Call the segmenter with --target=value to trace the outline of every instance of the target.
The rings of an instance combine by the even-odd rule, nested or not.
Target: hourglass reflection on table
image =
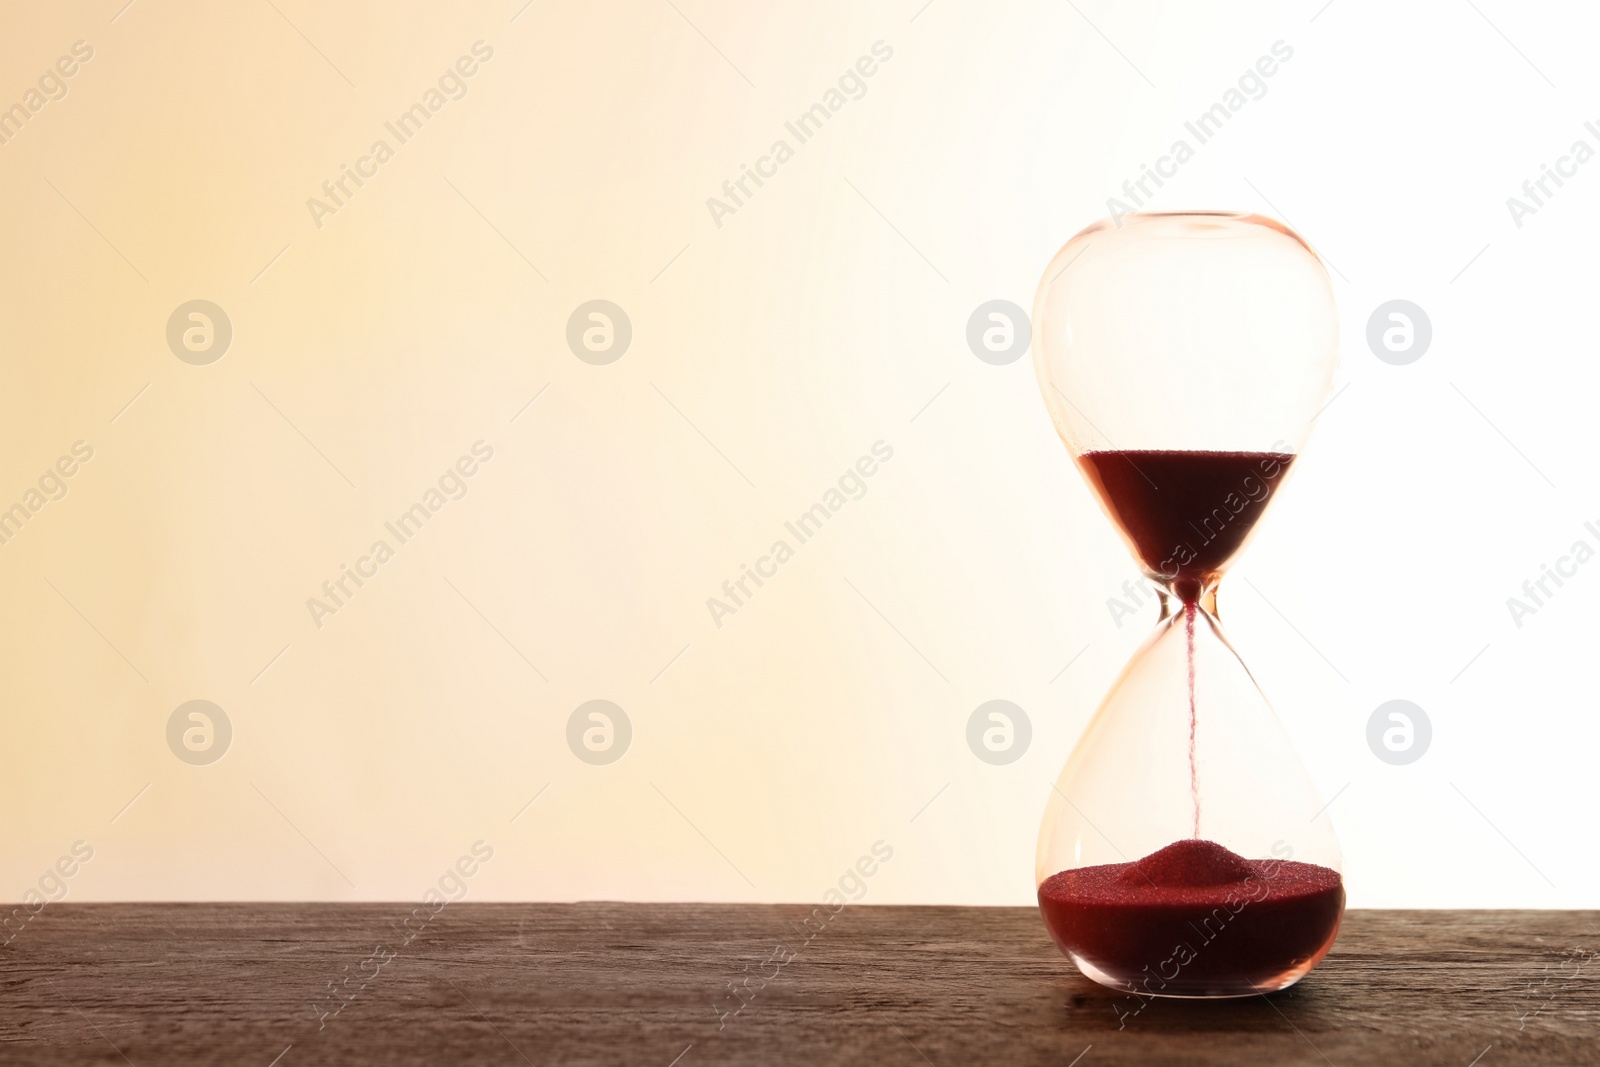
[[[1281,989],[1299,980],[1327,953],[1337,933],[1345,902],[1339,848],[1321,804],[1269,703],[1219,628],[1216,585],[1291,470],[1329,390],[1336,360],[1337,324],[1328,276],[1313,250],[1291,229],[1259,215],[1199,212],[1133,215],[1096,224],[1067,242],[1047,268],[1035,299],[1034,362],[1053,424],[1160,597],[1158,625],[1114,683],[1054,785],[1040,831],[1035,871],[1041,912],[1052,938],[1086,976],[1104,985],[1143,995],[1205,997],[1245,995]]]

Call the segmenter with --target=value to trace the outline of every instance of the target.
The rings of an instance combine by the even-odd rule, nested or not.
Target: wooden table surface
[[[1331,955],[1300,985],[1269,997],[1221,1001],[1134,1000],[1089,983],[1051,945],[1033,908],[847,907],[833,917],[797,905],[458,904],[435,913],[398,904],[58,904],[23,922],[13,916],[0,957],[0,1063],[59,1064],[499,1064],[697,1066],[712,1064],[1073,1065],[1423,1065],[1600,1064],[1600,912],[1352,911]]]

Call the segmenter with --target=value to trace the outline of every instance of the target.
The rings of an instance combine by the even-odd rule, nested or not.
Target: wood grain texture
[[[1600,1064],[1600,912],[1352,911],[1330,957],[1296,988],[1268,997],[1202,1002],[1166,1000],[1133,1001],[1087,982],[1051,945],[1033,908],[847,907],[835,917],[797,905],[461,904],[429,917],[405,904],[51,904],[0,949],[0,1062],[39,1064],[253,1064],[292,1067],[307,1064],[632,1064],[686,1067],[721,1064],[1057,1065],[1429,1065]],[[338,1011],[329,983],[345,980],[347,1003]]]

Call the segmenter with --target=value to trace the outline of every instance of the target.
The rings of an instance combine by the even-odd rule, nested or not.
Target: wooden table
[[[12,938],[0,951],[0,1063],[75,1064],[499,1064],[697,1066],[709,1064],[1080,1065],[1140,1064],[1423,1065],[1600,1064],[1600,912],[1354,911],[1329,958],[1299,986],[1269,997],[1203,1002],[1155,1000],[1140,1004],[1084,980],[1050,943],[1033,908],[847,907],[835,917],[800,906],[458,903],[439,911],[381,904],[59,904],[8,930]]]

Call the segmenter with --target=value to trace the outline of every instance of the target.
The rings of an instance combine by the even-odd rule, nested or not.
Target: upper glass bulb
[[[1057,253],[1042,277],[1033,314],[1035,367],[1056,429],[1104,502],[1146,573],[1187,600],[1212,583],[1239,549],[1255,518],[1303,443],[1330,389],[1337,358],[1337,317],[1326,270],[1305,241],[1284,225],[1260,215],[1206,212],[1131,215],[1119,226],[1104,220],[1080,232]],[[1200,505],[1213,512],[1230,486],[1243,492],[1248,514],[1206,530],[1186,531]],[[1200,453],[1214,458],[1203,471],[1175,453]],[[1248,485],[1243,482],[1262,457],[1280,457]],[[1186,488],[1196,497],[1188,509],[1174,508],[1173,494]],[[1197,557],[1185,564],[1171,554],[1184,541]]]
[[[1295,452],[1302,443],[1332,381],[1337,351],[1337,318],[1326,269],[1304,240],[1279,222],[1254,214],[1199,212],[1130,215],[1118,227],[1106,219],[1076,234],[1053,258],[1037,292],[1033,317],[1035,366],[1058,431],[1073,453],[1120,448]]]

